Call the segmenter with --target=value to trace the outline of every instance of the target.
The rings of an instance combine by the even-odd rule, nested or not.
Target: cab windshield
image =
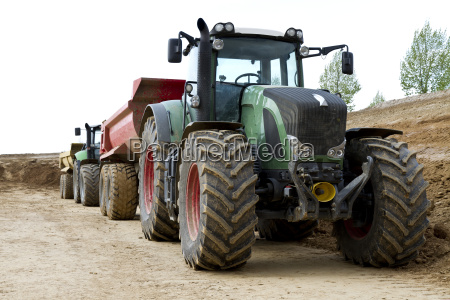
[[[260,38],[223,38],[224,44],[224,48],[218,52],[217,63],[216,81],[221,82],[243,85],[254,84],[296,86],[297,67],[295,51],[296,45],[292,43]]]
[[[239,121],[239,102],[242,90],[247,86],[256,84],[265,85],[297,86],[298,78],[296,52],[296,44],[293,43],[261,38],[251,38],[247,37],[239,38],[234,37],[232,38],[223,38],[224,48],[217,53],[216,68],[215,109],[216,113],[216,120],[234,122]]]

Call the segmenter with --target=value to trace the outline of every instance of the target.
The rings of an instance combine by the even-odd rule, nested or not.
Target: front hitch
[[[350,182],[347,186],[338,193],[335,198],[332,209],[332,220],[351,218],[353,204],[360,193],[370,178],[372,173],[373,167],[373,158],[367,155],[367,162],[363,163],[362,166],[363,173]],[[344,201],[349,198],[351,198],[348,201]]]
[[[297,168],[301,160],[294,161],[289,161],[289,171],[290,175],[294,182],[297,191],[299,204],[294,210],[293,214],[289,214],[287,218],[289,222],[295,222],[308,219],[314,220],[318,219],[319,215],[319,201],[311,191],[299,177],[297,172]]]
[[[327,215],[333,221],[340,219],[346,219],[351,218],[353,204],[360,193],[370,178],[373,170],[373,159],[369,155],[366,162],[362,164],[363,173],[353,180],[336,195],[331,206],[331,215]],[[293,212],[289,212],[286,217],[289,222],[296,222],[302,220],[317,220],[319,217],[319,207],[320,203],[318,199],[300,178],[297,170],[300,160],[299,160],[289,162],[289,172],[294,182],[298,196],[298,205]]]

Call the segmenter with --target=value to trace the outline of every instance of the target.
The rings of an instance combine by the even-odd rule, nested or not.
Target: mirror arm
[[[320,52],[322,55],[326,55],[332,51],[336,50],[337,49],[341,49],[345,47],[347,48],[347,52],[349,52],[349,47],[347,45],[343,44],[341,45],[331,46],[327,47],[323,47],[320,51]]]
[[[186,33],[180,30],[178,38],[179,39],[178,46],[179,44],[177,53],[180,53],[181,49],[181,38],[185,37],[189,44],[187,45],[186,49],[183,50],[183,55],[186,56],[187,56],[192,48],[192,47],[196,45],[195,39],[193,37]]]

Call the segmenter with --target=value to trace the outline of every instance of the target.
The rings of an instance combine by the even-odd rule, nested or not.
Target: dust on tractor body
[[[235,28],[232,23],[217,23],[210,32],[204,20],[198,19],[199,39],[181,31],[177,39],[169,39],[168,62],[179,63],[183,55],[189,56],[191,63],[183,91],[179,87],[159,88],[153,92],[164,96],[169,91],[180,93],[181,99],[161,99],[146,107],[139,122],[134,123],[136,134],[141,138],[140,157],[127,164],[133,177],[138,175],[139,203],[142,229],[146,238],[159,241],[180,239],[185,262],[195,269],[225,269],[241,266],[250,258],[256,230],[260,236],[273,240],[298,240],[312,233],[319,219],[333,221],[338,245],[345,257],[363,265],[390,266],[407,263],[417,255],[417,250],[424,242],[424,232],[428,224],[426,213],[429,204],[425,192],[427,185],[422,176],[422,168],[404,143],[387,138],[401,131],[378,128],[359,128],[346,130],[347,107],[342,98],[327,91],[304,88],[303,60],[344,48],[342,71],[346,74],[353,74],[353,56],[345,45],[311,49],[303,45],[303,32],[290,27],[285,33]],[[114,185],[105,184],[103,198],[117,200],[110,190]],[[112,147],[101,158],[114,157]],[[105,170],[105,179],[112,180],[111,170]],[[188,40],[188,46],[183,50],[181,38]],[[118,123],[112,120],[103,124],[107,132],[109,124]],[[135,85],[134,95],[141,95]]]

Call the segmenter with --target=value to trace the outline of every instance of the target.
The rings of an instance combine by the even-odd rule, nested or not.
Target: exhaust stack
[[[210,106],[212,89],[211,86],[211,58],[212,46],[210,42],[210,38],[208,26],[202,18],[199,18],[197,22],[197,26],[200,32],[200,39],[198,57],[197,92],[200,99],[200,103],[196,111],[196,121],[211,121],[211,117]]]

